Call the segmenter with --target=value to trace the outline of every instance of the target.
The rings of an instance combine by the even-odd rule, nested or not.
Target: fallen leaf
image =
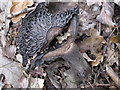
[[[108,24],[106,25],[113,27],[115,26],[115,24],[112,19],[112,18],[114,14],[114,5],[111,3],[107,2],[103,2],[101,13],[102,14],[98,15],[96,19],[100,22],[104,24]]]
[[[87,58],[88,63],[89,62],[95,61],[93,60],[91,58],[90,59],[86,53],[84,53],[83,56],[86,60]]]
[[[90,6],[96,3],[100,5],[102,4],[100,3],[104,0],[91,0],[93,1],[89,0],[86,0],[87,5]]]
[[[33,2],[33,0],[12,0],[12,2],[13,6],[11,7],[10,12],[11,14],[16,13],[21,11],[29,6],[32,6]],[[24,18],[26,14],[26,13],[22,14],[21,14],[17,16],[12,18],[12,21],[15,23],[19,21],[20,20],[22,19],[20,18]],[[19,7],[19,8],[18,9],[18,7]]]
[[[108,64],[106,65],[112,66],[115,62],[117,66],[118,64],[119,66],[119,61],[118,57],[119,53],[117,51],[116,53],[113,47],[112,46],[114,45],[111,45],[111,46],[107,48],[107,55],[108,59],[107,60]]]
[[[80,21],[79,19],[80,22],[78,23],[81,23],[81,30],[88,30],[92,28],[94,28],[94,27],[96,24],[96,22],[92,20],[93,18],[90,14],[84,11],[82,15],[80,15]]]
[[[23,74],[22,70],[21,65],[15,62],[14,62],[11,60],[5,57],[1,56],[0,59],[0,73],[3,73],[5,75],[6,79],[7,83],[8,82],[16,88],[18,88],[20,85],[18,80],[20,79]]]
[[[2,30],[1,33],[1,42],[3,49],[6,45],[7,41],[7,39],[5,35],[5,31]]]
[[[22,55],[21,54],[17,54],[16,56],[16,60],[20,62],[21,64],[23,60],[22,59]]]
[[[0,8],[2,11],[5,10],[8,3],[6,3],[10,0],[0,0]]]
[[[89,49],[91,51],[92,54],[97,55],[98,53],[97,54],[98,50],[101,50],[101,47],[102,47],[103,43],[106,43],[106,41],[104,40],[103,36],[100,35],[100,32],[97,31],[96,29],[90,29],[90,37],[85,40],[82,41],[82,46],[84,45],[84,47],[82,49],[84,49],[85,50],[84,48],[86,48],[86,51],[88,49],[89,46]],[[87,47],[87,48],[86,47]]]
[[[111,39],[110,40],[114,43],[120,43],[120,33],[119,33],[115,36],[111,37]]]
[[[27,88],[28,84],[28,77],[27,79],[24,75],[22,76],[21,76],[19,80],[18,80],[20,85],[19,88]]]
[[[1,33],[1,41],[2,47],[5,47],[6,45],[7,40],[6,36],[9,29],[9,26],[10,20],[6,19],[6,17],[9,13],[10,15],[10,9],[12,5],[10,4],[12,4],[10,0],[4,0],[6,1],[1,0],[3,1],[0,0],[0,4],[3,4],[3,6],[1,7],[3,10],[4,11],[0,13],[0,28],[4,28],[3,29],[0,33]],[[4,23],[3,24],[3,22],[4,22]]]
[[[30,88],[43,88],[44,84],[44,79],[36,78],[32,78],[32,76],[30,80],[31,84],[30,82]]]
[[[109,66],[106,66],[106,71],[107,73],[115,83],[119,88],[120,85],[120,79],[117,73],[113,72],[115,71]]]
[[[80,42],[76,44],[79,46],[81,52],[82,50],[83,54],[83,57],[87,59],[88,62],[92,62],[91,63],[92,66],[96,66],[100,64],[102,61],[103,63],[103,55],[101,54],[102,52],[102,47],[105,42],[106,44],[105,38],[104,40],[103,36],[101,36],[99,31],[95,29],[90,29],[89,32],[89,36],[91,37],[88,37],[82,41],[81,42],[79,41]],[[93,61],[85,52],[87,51],[90,50],[92,55],[95,55],[96,57],[95,61],[94,59]]]
[[[3,25],[4,20],[5,22],[5,12],[4,11],[0,13],[0,30]]]
[[[103,55],[100,54],[102,53],[99,53],[94,61],[91,62],[92,68],[94,66],[98,66],[102,61],[103,63]]]
[[[120,0],[114,0],[114,3],[118,4],[120,7]]]
[[[16,46],[14,45],[6,45],[2,50],[3,56],[7,56],[9,58],[14,59],[16,52]]]

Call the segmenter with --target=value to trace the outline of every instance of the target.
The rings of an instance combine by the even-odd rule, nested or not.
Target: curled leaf
[[[98,66],[102,61],[103,63],[103,55],[99,54],[98,54],[96,59],[95,60],[91,62],[92,66]]]

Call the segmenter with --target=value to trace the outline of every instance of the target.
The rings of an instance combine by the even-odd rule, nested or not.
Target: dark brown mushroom
[[[45,53],[46,50],[48,53],[48,50],[46,49],[53,38],[61,32],[62,28],[64,28],[70,21],[73,17],[73,16],[78,14],[79,12],[79,7],[73,6],[75,5],[68,7],[70,3],[63,3],[61,7],[62,12],[61,10],[59,13],[60,8],[59,10],[60,7],[55,7],[56,9],[51,11],[51,9],[49,9],[49,6],[54,5],[52,6],[56,5],[56,6],[60,4],[54,2],[49,4],[45,3],[39,3],[35,10],[27,14],[27,16],[22,20],[22,24],[20,29],[19,31],[18,44],[20,48],[19,49],[20,54],[23,56],[23,66],[26,66],[27,62],[28,64],[28,59],[33,56],[37,53],[40,52],[39,55],[39,60]],[[62,7],[66,7],[67,10],[65,10],[64,11]],[[41,53],[42,51],[44,53]],[[41,54],[41,57],[40,55]]]
[[[70,34],[70,35],[65,44],[59,48],[53,51],[48,52],[48,53],[43,56],[42,60],[37,60],[36,58],[36,62],[35,60],[31,67],[32,68],[33,68],[35,63],[36,65],[35,67],[40,65],[46,62],[50,62],[49,61],[51,62],[55,60],[57,59],[55,58],[62,58],[70,64],[72,68],[74,68],[80,77],[84,77],[82,78],[88,77],[89,73],[90,75],[91,69],[90,67],[81,54],[79,50],[79,48],[74,41],[75,41],[77,32],[76,33],[77,29],[76,25],[77,23],[77,16],[74,16],[70,23],[70,25],[68,31]]]

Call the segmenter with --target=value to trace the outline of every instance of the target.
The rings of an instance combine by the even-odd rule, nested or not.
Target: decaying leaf
[[[102,61],[103,63],[103,55],[100,54],[102,53],[99,53],[94,61],[91,62],[92,67],[93,66],[98,66]]]
[[[83,53],[83,57],[87,59],[87,61],[91,62],[92,67],[93,66],[96,66],[100,64],[103,60],[103,55],[99,52],[103,51],[101,49],[103,44],[106,43],[106,42],[103,37],[103,36],[100,35],[100,32],[95,29],[90,29],[89,36],[90,34],[90,37],[76,44],[79,46],[81,53],[82,51],[84,54]],[[84,53],[84,52],[88,51],[89,50],[92,52],[90,53],[96,56],[96,58],[97,59],[93,60],[91,58],[90,59],[86,53]]]
[[[120,78],[119,77],[110,66],[106,66],[106,71],[107,73],[115,83],[117,86],[120,86]]]
[[[0,73],[3,73],[5,76],[7,81],[12,85],[17,88],[17,87],[21,86],[19,85],[19,81],[18,81],[21,77],[23,74],[22,69],[19,67],[21,67],[20,64],[17,63],[12,61],[13,60],[10,60],[5,57],[1,56],[0,59]]]
[[[98,15],[96,19],[100,22],[104,24],[106,24],[112,27],[116,26],[115,25],[115,24],[112,19],[112,18],[114,14],[114,4],[112,3],[107,2],[103,2],[101,13],[102,14]]]
[[[95,60],[93,60],[90,58],[88,56],[85,52],[83,55],[83,57],[87,59],[88,62],[90,62],[92,67],[97,66],[101,63],[103,62],[103,55],[100,53],[97,55]]]
[[[27,79],[24,75],[22,76],[21,76],[19,80],[18,79],[20,86],[19,84],[19,88],[27,88],[29,82],[28,81],[28,77]]]
[[[5,12],[1,12],[0,15],[0,30],[2,28],[3,24],[3,23],[5,20]]]
[[[114,43],[120,43],[120,33],[119,33],[115,36],[111,37],[111,41]]]
[[[44,84],[44,79],[36,78],[32,78],[32,76],[30,80],[31,84],[30,82],[30,88],[43,88]]]
[[[90,29],[90,37],[83,41],[82,44],[83,42],[85,46],[90,47],[91,48],[89,48],[92,54],[97,55],[98,50],[101,50],[102,44],[105,43],[106,43],[106,42],[103,37],[103,36],[100,35],[100,31],[99,33],[96,29]],[[87,47],[83,47],[85,48]]]
[[[6,39],[7,39],[5,35],[5,31],[2,30],[1,33],[1,39],[0,39],[3,49],[6,45],[7,41]]]
[[[11,14],[19,12],[26,8],[28,7],[26,6],[31,6],[33,4],[33,0],[12,0],[12,2],[13,6],[11,7],[10,12]],[[20,20],[22,19],[20,18],[24,18],[26,14],[23,14],[19,15],[15,17],[12,18],[12,21],[15,23],[19,21]],[[18,7],[19,7],[19,8],[18,9]]]
[[[1,31],[0,30],[1,36],[0,34],[1,38],[1,41],[2,47],[5,47],[7,42],[7,40],[6,36],[9,29],[9,26],[10,20],[6,19],[6,17],[10,12],[11,5],[11,1],[9,0],[2,1],[4,0],[0,1],[0,5],[1,4],[3,5],[1,7],[3,11],[0,13],[0,29],[4,29]]]
[[[2,11],[6,9],[7,3],[9,0],[0,0],[0,8]]]
[[[9,57],[7,58],[12,58],[12,60],[15,56],[16,52],[16,46],[14,45],[6,45],[2,50],[3,55]]]
[[[115,51],[112,46],[113,46],[112,44],[110,48],[109,46],[107,49],[107,53],[108,59],[107,60],[108,64],[106,65],[112,66],[115,62],[118,66],[119,64],[119,63],[118,59],[119,61],[118,56],[119,55],[117,51],[116,53]]]
[[[94,27],[96,23],[93,19],[92,21],[93,18],[90,14],[84,11],[82,15],[80,16],[80,20],[79,20],[81,24],[82,25],[81,30],[88,30],[92,28],[94,28]]]

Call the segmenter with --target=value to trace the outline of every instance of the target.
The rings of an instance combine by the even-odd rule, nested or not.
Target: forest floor
[[[69,63],[61,59],[59,59],[51,63],[44,66],[38,66],[35,70],[30,72],[29,75],[26,71],[27,67],[23,67],[22,64],[23,63],[22,59],[22,55],[18,52],[20,48],[18,46],[16,39],[18,37],[19,31],[19,25],[20,27],[22,21],[27,13],[33,11],[38,3],[41,1],[37,0],[25,0],[18,2],[14,0],[1,0],[0,3],[0,87],[1,89],[8,88],[41,88],[45,89],[54,88],[87,88],[91,90],[95,90],[100,89],[106,90],[113,89],[118,90],[120,86],[120,63],[119,65],[120,59],[120,7],[118,3],[114,2],[91,2],[90,4],[89,0],[85,0],[88,2],[78,2],[79,6],[83,11],[83,13],[79,15],[79,25],[78,30],[79,38],[75,40],[76,45],[79,47],[79,51],[81,56],[87,64],[88,66],[84,67],[84,65],[83,65],[81,70],[84,70],[85,67],[89,68],[90,72],[86,70],[87,71],[81,71],[81,73],[84,72],[87,74],[86,78],[81,77],[81,78],[77,77],[78,72],[76,72],[74,68],[80,68],[76,66],[78,65],[79,67],[78,63],[75,67],[71,68],[69,67],[71,67]],[[58,36],[58,40],[62,40],[62,41],[68,37],[66,33],[65,35],[61,36],[62,37]],[[76,63],[74,60],[71,62]]]

